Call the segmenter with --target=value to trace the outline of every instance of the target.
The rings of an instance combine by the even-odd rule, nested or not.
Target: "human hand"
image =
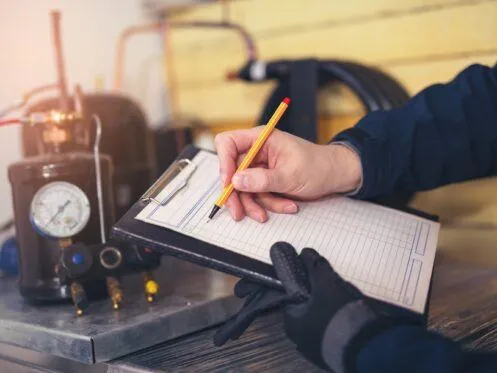
[[[229,340],[238,339],[256,318],[268,310],[280,308],[284,313],[284,327],[288,338],[294,342],[299,352],[310,361],[324,369],[339,372],[345,371],[346,358],[357,354],[371,338],[395,325],[402,324],[419,324],[422,320],[411,312],[394,306],[383,304],[365,296],[353,285],[336,273],[327,260],[317,253],[314,249],[304,248],[299,256],[294,247],[284,242],[278,242],[271,247],[270,252],[276,275],[282,284],[283,290],[274,289],[243,279],[238,282],[235,288],[235,295],[246,299],[240,310],[218,330],[214,337],[214,343],[218,346],[225,344]]]
[[[299,210],[296,200],[312,200],[336,193],[343,193],[354,190],[360,183],[362,170],[360,160],[357,154],[345,146],[336,144],[318,145],[282,131],[276,130],[270,135],[254,160],[252,167],[235,174],[238,165],[262,131],[263,125],[250,129],[224,132],[216,136],[216,147],[220,163],[221,184],[225,186],[232,182],[235,190],[226,204],[235,220],[240,220],[246,215],[259,222],[265,222],[268,218],[267,211],[279,213],[295,213]]]

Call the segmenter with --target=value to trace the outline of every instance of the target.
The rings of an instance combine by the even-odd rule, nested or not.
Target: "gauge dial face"
[[[73,236],[80,232],[86,225],[90,217],[90,205],[87,195],[77,186],[67,182],[52,182],[39,189],[33,198],[31,205],[30,217],[33,224],[38,231],[45,235],[56,238],[65,238]]]

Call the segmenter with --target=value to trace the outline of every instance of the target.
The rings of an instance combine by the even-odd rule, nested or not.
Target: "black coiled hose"
[[[334,83],[341,83],[348,87],[359,99],[367,112],[384,109],[385,110],[403,106],[409,99],[409,95],[402,85],[390,76],[375,68],[353,62],[333,60],[318,61],[318,85],[319,89]],[[253,64],[259,62],[251,62],[240,71],[239,77],[247,81],[258,81],[275,80],[277,85],[266,102],[261,114],[260,123],[265,123],[270,116],[282,97],[290,95],[289,74],[290,76],[292,60],[270,62],[266,63],[266,74],[264,78],[256,80],[250,77]],[[282,120],[280,125],[284,128],[286,123]]]

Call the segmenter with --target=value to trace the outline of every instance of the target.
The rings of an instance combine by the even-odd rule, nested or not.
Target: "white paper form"
[[[306,247],[314,248],[329,261],[337,272],[367,295],[420,313],[424,312],[438,239],[439,223],[363,201],[358,201],[344,197],[323,199],[319,201],[300,203],[298,214],[290,215],[269,213],[269,220],[262,224],[246,218],[240,222],[234,222],[225,207],[210,221],[208,215],[221,191],[219,183],[219,165],[217,156],[201,150],[192,160],[198,167],[189,180],[188,186],[178,193],[164,206],[150,203],[137,215],[136,219],[167,228],[195,238],[270,264],[269,249],[275,241],[288,241],[299,251]],[[183,177],[181,173],[161,191],[156,198],[163,200]]]

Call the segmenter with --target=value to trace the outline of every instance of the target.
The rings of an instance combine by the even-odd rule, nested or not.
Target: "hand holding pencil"
[[[263,134],[268,125],[241,130],[229,131],[219,134],[216,138],[216,148],[220,163],[221,184],[225,187],[218,200],[220,209],[224,206],[229,209],[234,220],[239,221],[245,216],[262,223],[268,219],[268,212],[292,214],[298,212],[298,201],[317,199],[329,194],[346,192],[353,189],[359,184],[361,176],[361,164],[356,154],[342,145],[318,145],[274,128],[267,134]],[[280,119],[283,113],[277,112],[283,105],[288,106],[287,102],[282,102],[272,117]],[[241,167],[244,159],[249,159],[248,163]],[[251,149],[258,149],[249,156]],[[227,197],[223,192],[228,193]]]
[[[278,122],[286,110],[290,102],[290,98],[285,98],[281,103],[267,124],[263,129],[256,140],[252,145],[240,164],[237,170],[238,173],[248,168],[252,163],[266,141],[275,128]],[[221,195],[216,202],[209,216],[211,220],[219,209],[224,205],[231,195],[234,189],[233,184],[229,183],[224,189]]]

